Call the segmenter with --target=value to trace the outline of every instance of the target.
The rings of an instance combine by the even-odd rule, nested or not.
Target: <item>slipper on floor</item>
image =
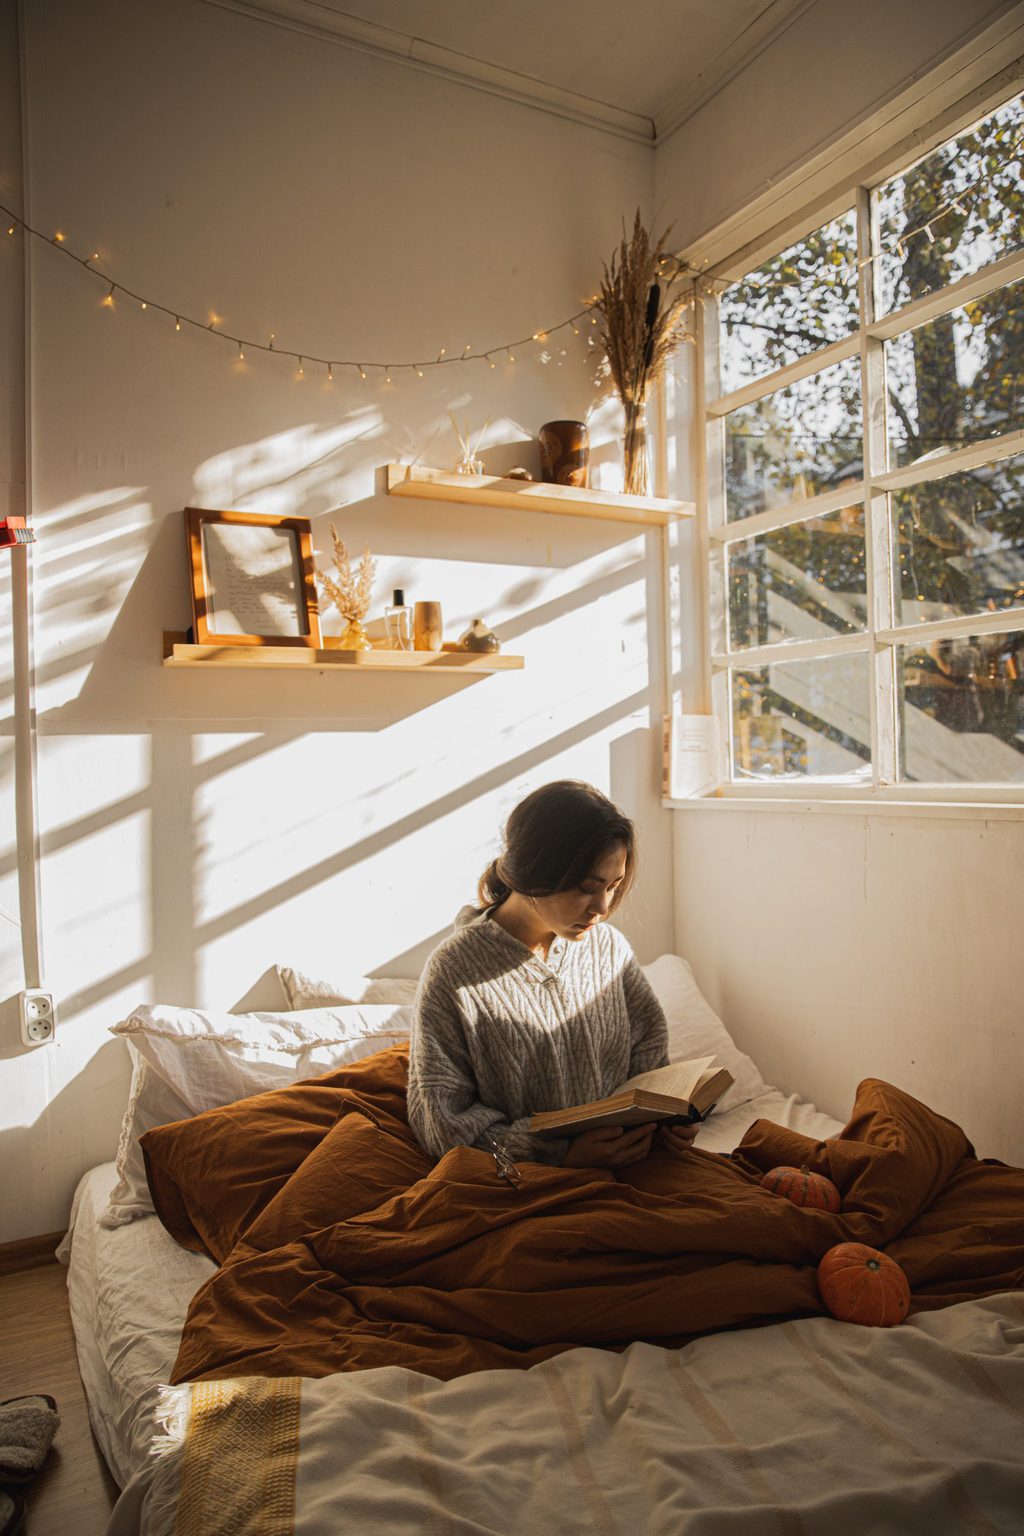
[[[60,1422],[56,1401],[48,1395],[41,1394],[16,1398],[0,1403],[0,1483],[20,1485],[29,1481],[40,1470]],[[4,1536],[7,1528],[0,1524],[0,1536]]]
[[[0,1536],[17,1536],[23,1525],[25,1510],[24,1502],[20,1497],[12,1496],[0,1490]]]

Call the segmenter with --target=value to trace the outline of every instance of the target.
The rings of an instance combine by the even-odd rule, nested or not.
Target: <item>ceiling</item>
[[[209,0],[215,4],[254,15],[475,86],[645,143],[664,139],[813,4],[812,0],[588,0],[401,0]]]

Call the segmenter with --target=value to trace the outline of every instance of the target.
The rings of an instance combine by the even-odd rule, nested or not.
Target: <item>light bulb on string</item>
[[[385,384],[389,386],[392,382],[390,370],[390,365],[385,365]]]
[[[8,227],[7,232],[9,236],[13,236],[15,232],[15,225],[12,224]]]
[[[438,355],[437,361],[440,362],[446,355],[447,351],[447,347],[442,347]]]
[[[244,361],[244,354],[243,345],[240,340],[238,344],[238,357],[239,361]]]
[[[327,366],[327,379],[329,383],[333,381],[333,363],[329,362]]]
[[[463,350],[463,357],[467,356],[471,350],[471,344],[467,343]]]
[[[424,378],[424,373],[422,368],[418,365],[414,365],[416,374],[420,378]]]
[[[58,230],[53,236],[54,242],[59,244],[64,243],[66,237],[64,233]]]
[[[298,363],[298,377],[304,377],[304,361],[302,356],[299,356]]]
[[[114,308],[114,303],[115,285],[112,282],[108,291],[102,301],[103,307]]]
[[[358,369],[361,380],[365,381],[367,377],[365,370],[361,364],[357,365]]]
[[[177,315],[175,318],[175,332],[181,332],[181,323],[180,319]]]
[[[268,350],[273,351],[276,338],[275,333],[270,333],[268,348]]]
[[[140,302],[140,308],[144,311],[148,309],[148,302],[144,300]]]
[[[514,354],[511,349],[507,349],[508,354],[508,358],[511,363],[515,363],[516,359]]]

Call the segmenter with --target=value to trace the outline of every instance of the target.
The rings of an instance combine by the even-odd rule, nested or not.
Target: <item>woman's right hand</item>
[[[573,1139],[564,1160],[564,1167],[578,1167],[616,1168],[642,1159],[648,1155],[655,1126],[649,1123],[632,1127],[612,1126],[581,1133]]]

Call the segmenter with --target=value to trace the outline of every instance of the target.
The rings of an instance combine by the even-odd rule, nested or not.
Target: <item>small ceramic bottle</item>
[[[386,607],[384,612],[387,649],[410,652],[413,648],[412,610],[405,602],[403,589],[394,589],[392,605]]]

